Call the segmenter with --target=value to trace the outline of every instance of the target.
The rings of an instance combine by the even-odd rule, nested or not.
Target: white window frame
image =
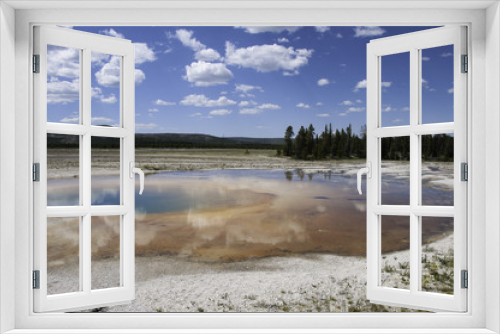
[[[171,328],[161,331],[175,333],[175,328],[190,328],[195,332],[235,332],[239,329],[250,328],[255,332],[311,332],[332,333],[354,328],[364,333],[413,332],[410,328],[419,328],[422,333],[456,332],[479,333],[500,332],[500,295],[499,227],[500,213],[499,136],[500,82],[500,14],[497,1],[400,1],[396,2],[371,1],[368,9],[364,1],[316,1],[216,2],[148,2],[79,1],[75,2],[25,1],[7,0],[0,4],[0,70],[0,91],[2,95],[0,119],[0,273],[0,332],[16,329],[13,333],[35,333],[47,329],[68,333],[87,328],[86,332],[99,333],[114,329],[127,329],[127,333],[144,333],[146,328],[153,329]],[[470,283],[468,291],[469,309],[468,313],[402,314],[187,314],[34,314],[30,285],[31,269],[32,231],[32,184],[30,180],[32,149],[32,114],[30,62],[33,24],[57,24],[68,25],[270,25],[430,25],[459,24],[468,26],[470,62],[468,131],[471,135],[468,144],[470,155],[470,173],[468,215],[470,240],[468,244]],[[97,6],[119,9],[100,11]],[[123,9],[118,6],[128,6],[134,9]],[[15,185],[15,199],[11,197]],[[131,330],[142,325],[144,329]]]

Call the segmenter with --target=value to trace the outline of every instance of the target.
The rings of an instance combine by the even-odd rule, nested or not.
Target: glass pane
[[[117,287],[121,286],[120,277],[120,238],[121,216],[93,216],[91,220],[91,246],[92,278],[91,289],[99,289]]]
[[[96,52],[92,52],[92,91],[91,114],[91,124],[98,126],[119,126],[120,122],[120,93],[121,71],[121,57]]]
[[[402,289],[409,289],[410,281],[410,254],[409,250],[410,242],[410,218],[407,216],[383,216],[381,219],[381,258],[380,262],[381,276],[381,286]]]
[[[389,137],[381,139],[381,205],[409,205],[410,197],[410,139],[407,135],[403,137]]]
[[[79,279],[80,275],[79,259],[80,219],[77,217],[69,218],[47,218],[47,294],[56,294],[74,292],[80,291],[80,283]]]
[[[92,205],[120,205],[121,201],[120,196],[120,156],[121,138],[96,137],[92,137],[91,141],[92,151],[91,155],[92,171],[92,190],[91,199]]]
[[[454,122],[454,49],[452,45],[433,48],[425,49],[421,50],[422,58],[422,79],[421,84],[422,98],[422,124],[446,122]]]
[[[79,136],[73,135],[47,134],[47,206],[76,206],[80,205],[79,182],[79,159],[80,149],[79,151],[80,141]]]
[[[409,109],[410,101],[410,52],[381,56],[381,121],[383,127],[409,125],[409,117],[410,113]]]
[[[454,138],[453,134],[439,134],[435,135],[425,135],[421,136],[422,152],[422,205],[430,205],[453,206],[454,202]]]
[[[78,49],[63,47],[59,46],[47,45],[47,122],[60,122],[70,124],[79,124],[80,120],[80,50]]]
[[[453,236],[454,222],[453,218],[445,217],[421,217],[422,227],[422,286],[421,291],[454,294],[454,240]]]

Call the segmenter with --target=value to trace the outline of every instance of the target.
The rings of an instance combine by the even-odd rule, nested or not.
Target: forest
[[[297,159],[302,160],[341,159],[361,159],[366,158],[366,126],[361,127],[360,135],[353,133],[351,123],[345,130],[344,128],[333,131],[331,123],[324,128],[324,130],[318,134],[312,124],[307,127],[301,126],[296,135],[292,126],[286,127],[284,138],[283,155]],[[435,135],[425,135],[421,136],[422,146],[422,159],[425,161],[453,161],[453,147],[454,143],[453,136],[446,134],[437,134]],[[406,136],[404,137],[394,137],[382,138],[381,147],[381,158],[385,160],[410,160],[410,137]]]

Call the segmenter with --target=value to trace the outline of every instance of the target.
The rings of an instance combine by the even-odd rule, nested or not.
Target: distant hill
[[[163,133],[149,133],[145,134],[135,134],[135,146],[141,148],[228,148],[281,149],[284,143],[283,138],[258,138],[236,137],[219,137],[203,134]],[[78,147],[78,136],[69,136],[54,134],[48,134],[47,139],[48,147],[59,148],[68,147]],[[93,147],[118,147],[119,143],[116,138],[107,138],[99,137],[92,140]]]

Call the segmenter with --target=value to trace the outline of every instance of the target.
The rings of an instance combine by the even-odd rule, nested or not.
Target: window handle
[[[140,178],[140,189],[139,194],[142,195],[144,188],[144,172],[139,168],[134,168],[135,164],[134,162],[130,162],[129,164],[129,168],[130,172],[129,175],[131,179],[134,179],[136,173],[137,174],[138,174]]]
[[[361,185],[361,180],[362,174],[367,174],[367,178],[371,178],[371,162],[367,162],[366,167],[360,169],[357,173],[357,188],[360,195],[362,194]]]

